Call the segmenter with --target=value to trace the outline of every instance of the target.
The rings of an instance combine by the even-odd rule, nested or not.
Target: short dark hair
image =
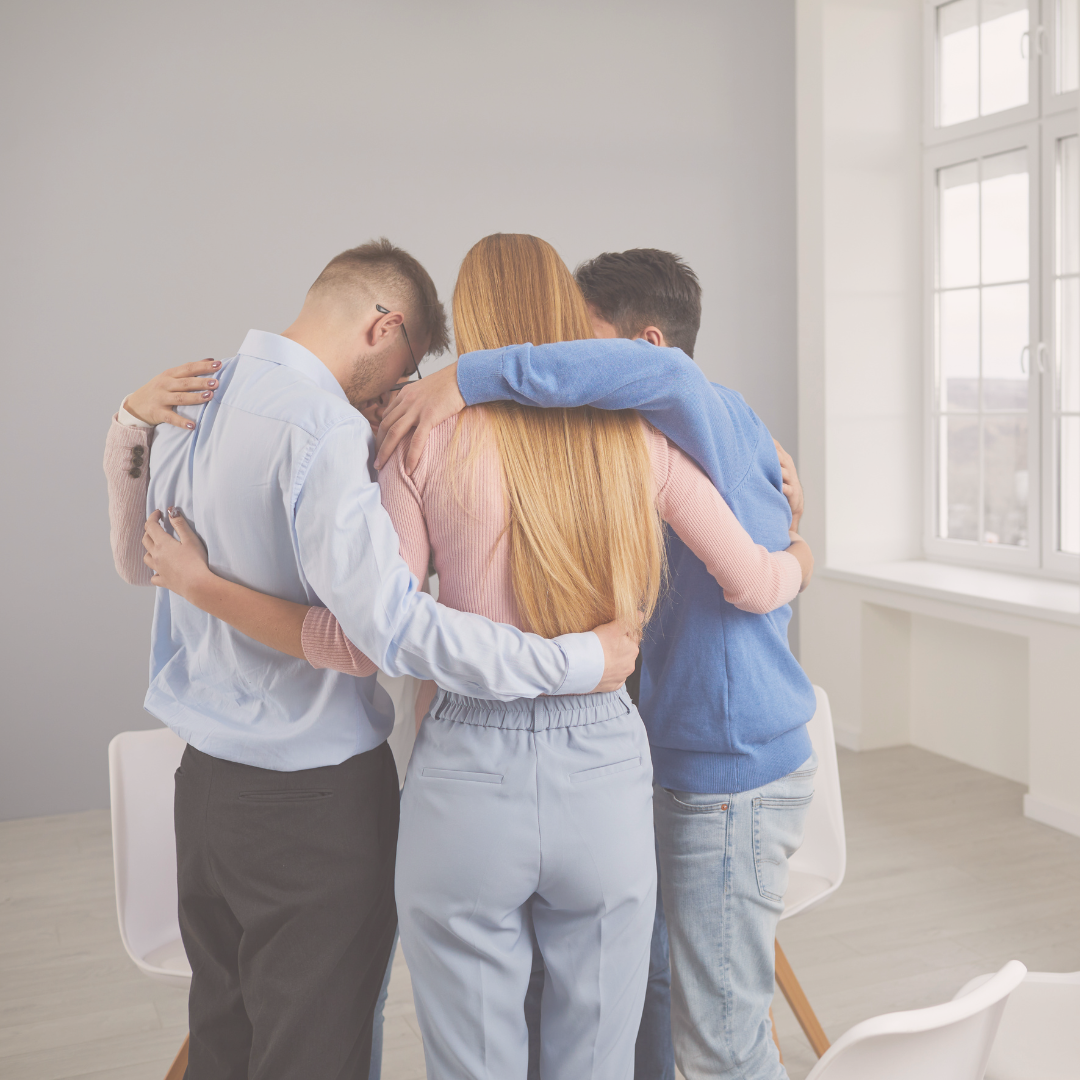
[[[575,271],[575,277],[587,302],[624,337],[631,338],[650,325],[660,329],[668,346],[679,348],[692,357],[701,318],[701,288],[696,274],[678,255],[656,249],[633,249],[618,253],[607,252],[579,265]]]
[[[449,347],[449,333],[446,313],[430,275],[414,257],[382,237],[343,252],[330,261],[311,287],[313,292],[351,286],[359,279],[378,292],[386,293],[381,303],[393,302],[401,304],[410,324],[406,329],[414,331],[409,338],[416,344],[429,338],[426,355],[439,355]]]

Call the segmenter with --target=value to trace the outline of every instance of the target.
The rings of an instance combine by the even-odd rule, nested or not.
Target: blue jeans
[[[813,754],[796,772],[756,789],[736,794],[700,794],[654,787],[654,816],[672,968],[672,1028],[676,1062],[687,1080],[787,1080],[770,1033],[769,1010],[774,991],[774,942],[788,880],[788,859],[801,845],[806,814],[813,795],[816,758]]]
[[[654,917],[648,977],[644,1007],[636,1039],[635,1052],[634,1080],[675,1080],[674,1052],[672,1044],[670,998],[671,974],[668,953],[668,940],[661,895],[662,887],[658,877],[656,911]],[[545,974],[542,956],[537,948],[534,953],[534,962],[524,1007],[529,1036],[529,1065],[527,1080],[540,1080],[540,1013]]]

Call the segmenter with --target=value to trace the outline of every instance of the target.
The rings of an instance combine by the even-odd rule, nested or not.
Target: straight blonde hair
[[[633,410],[543,409],[502,402],[482,407],[489,415],[505,483],[513,590],[520,615],[528,629],[547,637],[586,630],[616,620],[635,633],[654,611],[666,570],[663,530],[652,489],[651,464],[640,417]],[[453,326],[458,353],[529,342],[535,345],[594,337],[585,302],[569,270],[547,242],[527,234],[493,234],[476,243],[462,262],[453,297]]]

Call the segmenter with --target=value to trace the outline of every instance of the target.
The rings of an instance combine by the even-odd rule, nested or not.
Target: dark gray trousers
[[[190,1049],[186,1080],[368,1080],[373,1015],[395,932],[394,871],[399,809],[397,775],[392,753],[386,743],[337,765],[295,772],[277,772],[216,759],[188,746],[176,775],[175,813],[180,929],[193,972],[189,1004]]]

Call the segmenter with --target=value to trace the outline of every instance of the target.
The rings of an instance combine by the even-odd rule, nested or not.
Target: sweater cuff
[[[140,423],[136,426],[124,423],[119,414],[114,414],[111,420],[106,442],[106,461],[108,462],[110,453],[116,454],[122,451],[130,452],[133,447],[141,447],[145,450],[149,448],[153,435],[154,430],[152,426]]]
[[[605,664],[603,648],[597,635],[591,631],[586,633],[566,634],[554,639],[554,643],[559,646],[567,660],[567,670],[566,675],[560,687],[553,692],[558,695],[577,695],[593,693],[603,677]]]
[[[790,603],[800,592],[802,588],[802,567],[797,558],[792,554],[786,551],[777,553],[786,557],[783,561],[783,583],[782,587],[783,603]]]
[[[135,416],[126,409],[126,403],[127,397],[125,397],[122,402],[115,419],[120,425],[133,427],[149,429],[154,426],[149,424]]]
[[[503,348],[470,352],[461,355],[457,362],[457,379],[459,391],[468,406],[509,398],[503,379]]]

